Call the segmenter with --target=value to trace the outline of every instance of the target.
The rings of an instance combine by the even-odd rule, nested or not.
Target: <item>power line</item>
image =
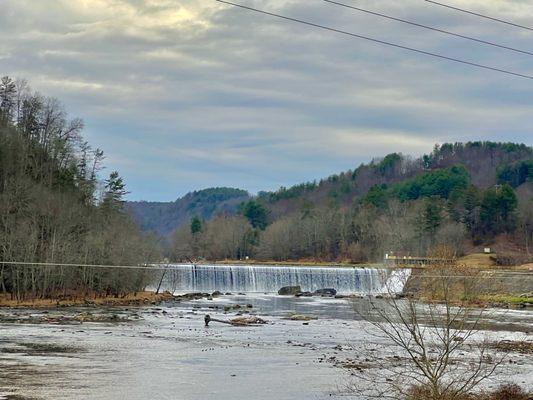
[[[522,25],[501,19],[482,14],[464,9],[446,4],[431,0],[425,0],[426,2],[458,11],[476,16],[494,21],[505,24],[524,29],[531,31],[533,31],[533,28]]]
[[[464,60],[414,48],[366,36],[353,33],[303,20],[265,11],[240,4],[234,3],[224,0],[215,0],[215,1],[236,7],[248,10],[270,16],[290,21],[341,34],[397,48],[445,60],[463,64],[483,69],[489,70],[527,79],[533,79],[533,76],[519,73],[495,67],[485,65]]]
[[[54,263],[34,262],[26,262],[4,261],[0,261],[0,265],[24,266],[29,267],[66,267],[70,268],[77,267],[93,268],[120,269],[137,269],[152,270],[156,270],[171,269],[166,267],[153,266],[148,264],[146,265],[135,265],[131,266],[121,265],[107,265],[85,264]]]
[[[533,56],[533,52],[526,51],[484,40],[465,35],[460,34],[426,25],[403,19],[357,7],[335,1],[329,0],[322,0],[325,2],[337,5],[358,11],[376,16],[426,29],[464,39],[487,45],[499,48]]]

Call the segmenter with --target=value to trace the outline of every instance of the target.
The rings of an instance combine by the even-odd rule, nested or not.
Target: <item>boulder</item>
[[[312,297],[313,295],[313,293],[309,292],[300,292],[295,294],[296,297]]]
[[[325,297],[334,297],[337,293],[336,289],[330,288],[325,288],[323,289],[319,289],[317,290],[312,294]]]
[[[295,295],[298,293],[302,292],[300,286],[285,286],[287,287],[283,287],[278,291],[278,295]]]

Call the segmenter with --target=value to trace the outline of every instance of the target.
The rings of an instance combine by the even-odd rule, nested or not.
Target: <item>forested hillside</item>
[[[458,255],[482,246],[491,245],[519,255],[525,260],[530,259],[533,236],[533,148],[522,144],[483,142],[436,145],[432,153],[416,159],[393,153],[352,170],[315,182],[310,182],[272,192],[261,192],[256,198],[241,205],[236,215],[217,215],[209,220],[194,219],[190,225],[179,228],[174,235],[173,254],[175,258],[194,257],[213,259],[250,257],[267,260],[299,260],[303,259],[362,262],[380,260],[385,253],[424,255],[443,245],[449,247]]]
[[[392,153],[381,159],[375,159],[368,164],[363,164],[354,170],[350,170],[318,181],[309,182],[288,188],[281,188],[275,192],[264,192],[259,194],[260,199],[269,204],[274,216],[297,210],[302,200],[308,201],[316,205],[325,205],[333,203],[349,205],[355,197],[365,195],[373,186],[386,184],[390,185],[426,172],[458,165],[463,166],[468,173],[470,184],[482,189],[490,187],[498,183],[509,182],[509,170],[521,162],[530,162],[533,158],[533,151],[531,147],[522,144],[485,142],[469,142],[450,144],[436,145],[432,153],[415,159],[398,153]],[[522,172],[522,184],[525,178]],[[515,187],[519,185],[513,183]]]
[[[146,283],[147,271],[111,270],[80,267],[67,267],[61,268],[6,264],[6,262],[36,262],[86,264],[129,265],[147,262],[158,258],[156,246],[142,234],[123,210],[123,197],[126,193],[125,184],[116,171],[112,172],[104,182],[97,180],[103,158],[103,152],[90,146],[82,137],[83,122],[76,118],[70,119],[59,101],[32,91],[26,82],[5,77],[0,81],[0,245],[0,293],[9,293],[17,299],[29,297],[52,297],[73,292],[117,294],[141,289]]]
[[[183,224],[188,222],[195,216],[205,220],[210,219],[212,216],[223,213],[234,214],[240,203],[250,199],[250,195],[246,191],[238,189],[221,187],[219,188],[211,188],[192,192],[173,202],[148,202],[144,201],[136,202],[126,202],[125,208],[142,230],[152,232],[162,236],[166,236]]]

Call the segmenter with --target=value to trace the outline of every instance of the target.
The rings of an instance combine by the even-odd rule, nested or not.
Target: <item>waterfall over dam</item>
[[[313,291],[324,288],[334,288],[340,293],[376,294],[390,292],[401,292],[405,278],[409,276],[410,270],[394,270],[382,268],[322,267],[279,266],[243,265],[173,265],[172,270],[165,280],[166,286],[177,292],[211,292],[217,290],[223,292],[254,292],[275,293],[283,286],[301,286],[302,291]]]

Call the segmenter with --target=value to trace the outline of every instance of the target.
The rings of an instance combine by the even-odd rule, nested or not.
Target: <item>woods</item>
[[[385,253],[405,255],[425,255],[444,244],[452,249],[455,256],[462,256],[466,250],[480,246],[496,244],[519,253],[526,260],[530,258],[533,235],[531,216],[532,204],[530,167],[533,153],[530,147],[508,143],[470,142],[472,143],[437,146],[431,154],[415,160],[394,152],[382,159],[321,181],[302,184],[269,193],[263,191],[254,199],[242,203],[236,213],[223,212],[210,219],[192,218],[190,225],[182,225],[173,236],[171,256],[182,261],[189,257],[212,260],[253,258],[266,261],[312,260],[362,262],[381,261]]]
[[[105,182],[99,181],[104,157],[102,150],[91,147],[82,136],[83,120],[69,117],[59,100],[33,92],[26,81],[2,77],[0,85],[0,260],[4,262],[136,265],[157,259],[158,251],[154,240],[145,237],[123,211],[123,198],[126,193],[125,184],[117,172],[113,171]],[[121,294],[142,289],[150,276],[149,271],[135,270],[98,269],[83,267],[49,267],[0,264],[0,292],[17,299],[50,297],[73,294]]]

